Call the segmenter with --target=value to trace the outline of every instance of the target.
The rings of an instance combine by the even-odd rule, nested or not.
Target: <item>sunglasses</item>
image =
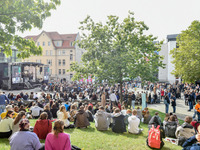
[[[10,114],[13,115],[15,114]]]

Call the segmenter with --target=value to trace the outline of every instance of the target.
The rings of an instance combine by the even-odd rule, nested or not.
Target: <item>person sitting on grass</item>
[[[11,109],[11,111],[8,111],[5,118],[1,120],[0,125],[0,138],[9,138],[12,133],[13,123],[13,117],[14,113]]]
[[[30,108],[31,114],[34,119],[38,119],[39,118],[41,113],[43,110],[44,109],[36,105],[36,103],[33,103],[33,106]]]
[[[94,117],[95,122],[95,126],[97,130],[101,131],[108,130],[109,126],[109,123],[108,118],[112,117],[111,116],[111,114],[106,112],[105,111],[103,106],[101,106],[97,112]]]
[[[70,122],[74,122],[76,113],[77,113],[77,105],[76,104],[72,104],[71,106],[70,115]]]
[[[149,130],[152,126],[153,124],[156,128],[159,124],[161,127],[161,118],[159,117],[159,113],[157,112],[156,111],[154,116],[153,116],[149,122],[148,126],[149,128]]]
[[[165,130],[165,126],[169,119],[170,115],[171,114],[166,113],[163,123],[163,127]]]
[[[11,136],[10,141],[11,150],[39,150],[41,148],[41,144],[38,137],[37,136],[34,132],[30,132],[29,130],[30,124],[28,119],[22,119],[19,124],[20,129],[21,130],[16,132]]]
[[[57,113],[58,119],[62,120],[64,122],[64,126],[66,129],[70,126],[70,122],[69,122],[68,118],[70,118],[69,112],[67,112],[65,107],[66,106],[62,105],[59,110],[58,112],[57,110]]]
[[[199,145],[200,139],[200,133],[198,133],[198,134],[191,137],[183,143],[182,148],[183,146],[183,150],[200,150],[200,143]]]
[[[132,117],[131,115],[128,119],[128,132],[134,134],[138,134],[142,133],[143,129],[139,129],[140,121],[140,120],[137,116],[137,110],[134,109],[132,113]]]
[[[53,118],[52,112],[50,110],[49,104],[48,104],[44,106],[44,112],[46,112],[48,116],[48,118],[46,119],[52,120]]]
[[[14,120],[13,124],[12,133],[13,134],[18,131],[19,131],[19,124],[22,119],[25,119],[26,116],[24,111],[20,111],[17,116]]]
[[[125,116],[121,113],[119,108],[116,108],[114,111],[113,116],[113,120],[112,124],[113,122],[112,127],[112,131],[116,133],[121,133],[126,132],[126,126],[124,122],[124,120]]]
[[[132,111],[129,109],[127,109],[126,114],[124,120],[125,124],[128,125],[128,119],[131,115],[132,117]]]
[[[89,122],[93,122],[94,120],[93,114],[92,111],[93,113],[92,106],[90,106],[86,105],[85,107],[85,111],[88,113],[89,117],[88,118]]]
[[[188,116],[186,116],[184,120],[184,122],[181,126],[177,127],[177,129],[175,133],[176,137],[177,138],[179,142],[178,141],[178,145],[181,145],[181,147],[183,143],[189,138],[195,135],[195,131],[194,127],[190,124],[192,121],[192,117]]]
[[[143,123],[145,124],[149,124],[150,119],[151,121],[152,116],[151,116],[149,111],[148,110],[144,116],[144,120]]]
[[[36,121],[33,132],[36,133],[40,140],[41,139],[45,139],[48,133],[50,133],[52,130],[52,124],[50,120],[48,120],[48,114],[45,112],[44,112],[40,115],[39,120]]]
[[[87,114],[84,110],[84,106],[80,106],[80,108],[77,113],[75,117],[75,126],[78,128],[88,128],[86,127],[90,125],[88,118],[89,117],[88,112]]]
[[[2,118],[0,119],[4,119],[6,116],[8,111],[13,111],[13,115],[14,113],[13,118],[16,118],[18,114],[19,113],[14,112],[13,109],[12,105],[7,105],[6,108],[6,112],[1,113],[0,117]]]
[[[173,116],[172,114],[169,118],[169,119],[165,126],[165,133],[167,137],[175,138],[175,134],[177,127],[178,126],[176,121],[175,120],[174,114]]]
[[[142,117],[142,112],[140,108],[141,107],[137,107],[137,117],[141,120],[143,116]]]
[[[71,150],[71,148],[70,135],[66,133],[64,133],[64,123],[62,120],[58,120],[54,122],[53,132],[48,134],[45,141],[45,150]]]

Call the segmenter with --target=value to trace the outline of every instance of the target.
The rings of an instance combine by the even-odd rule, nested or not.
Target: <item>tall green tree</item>
[[[200,80],[200,22],[196,20],[191,23],[191,25],[186,30],[182,31],[180,35],[177,38],[177,48],[174,49],[170,52],[173,58],[173,59],[172,63],[175,65],[175,69],[172,73],[177,76],[182,78],[184,82],[194,83],[195,81]]]
[[[0,3],[0,45],[4,50],[4,51],[7,55],[11,55],[12,53],[11,49],[11,45],[16,46],[19,52],[20,52],[18,56],[19,57],[24,58],[28,57],[33,54],[34,55],[39,55],[43,52],[41,47],[37,47],[33,41],[24,39],[24,38],[17,35],[16,36],[16,31],[23,32],[27,30],[31,30],[34,27],[41,29],[43,24],[44,20],[51,15],[51,10],[56,9],[56,6],[60,4],[60,0],[1,0]]]
[[[129,16],[121,22],[119,21],[119,17],[115,16],[108,16],[108,19],[104,25],[100,22],[96,23],[88,16],[81,24],[80,28],[83,33],[81,39],[78,44],[82,48],[86,50],[82,57],[82,64],[73,63],[71,70],[76,72],[74,79],[79,79],[82,77],[86,77],[89,75],[95,76],[100,83],[103,80],[109,83],[120,83],[121,91],[122,92],[122,84],[124,78],[134,78],[140,76],[142,79],[150,81],[155,81],[156,79],[154,75],[158,70],[158,66],[163,67],[163,64],[161,60],[161,56],[157,55],[154,51],[160,51],[160,44],[153,42],[157,39],[151,35],[146,35],[143,33],[149,29],[143,22],[136,21],[132,12],[129,12]]]

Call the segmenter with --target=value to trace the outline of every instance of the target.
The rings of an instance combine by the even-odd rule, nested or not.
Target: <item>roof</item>
[[[60,34],[57,32],[49,32],[43,31],[38,35],[36,35],[26,36],[25,39],[32,39],[36,42],[38,38],[39,38],[42,33],[45,33],[52,41],[54,44],[54,41],[63,41],[62,44],[62,46],[61,47],[57,47],[54,45],[55,47],[59,49],[64,48],[74,48],[74,46],[71,46],[71,42],[77,41],[76,40],[76,36],[77,38],[78,33],[74,34]]]
[[[167,40],[170,41],[176,41],[176,37],[180,34],[170,34],[172,35],[167,35]]]

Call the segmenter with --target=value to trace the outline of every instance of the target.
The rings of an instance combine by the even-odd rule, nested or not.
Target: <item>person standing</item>
[[[197,111],[198,121],[200,121],[200,100],[199,100],[195,107],[195,108]]]
[[[0,115],[3,111],[4,113],[5,107],[6,109],[6,104],[5,100],[7,100],[8,105],[9,104],[9,100],[5,94],[6,93],[0,93]]]
[[[132,94],[132,109],[135,109],[135,101],[136,97],[133,91]]]
[[[117,98],[114,92],[114,90],[111,95],[110,93],[111,106],[111,110],[113,106],[114,104],[115,106],[115,102],[117,101]]]
[[[103,92],[101,96],[101,106],[105,107],[106,103],[106,99],[105,92]]]
[[[171,99],[171,104],[173,108],[173,113],[177,112],[176,111],[176,96],[175,98],[174,94],[172,94]]]
[[[165,107],[165,113],[168,113],[170,101],[168,95],[165,95],[164,101]]]

